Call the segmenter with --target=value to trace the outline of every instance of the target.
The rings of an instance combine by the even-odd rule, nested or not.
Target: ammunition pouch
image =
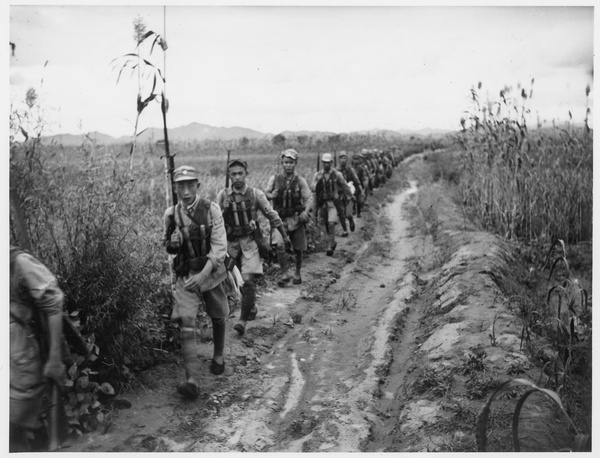
[[[236,263],[235,259],[228,255],[227,254],[224,263],[227,271],[232,271],[236,265]]]
[[[208,258],[204,256],[202,257],[189,258],[188,256],[181,252],[179,252],[173,260],[173,270],[178,278],[185,277],[189,275],[190,273],[193,274],[201,272],[207,262]]]
[[[257,245],[258,246],[259,256],[264,259],[268,259],[270,251],[270,247],[268,241],[264,237],[262,231],[260,227],[257,222],[257,227],[253,234],[253,238]]]

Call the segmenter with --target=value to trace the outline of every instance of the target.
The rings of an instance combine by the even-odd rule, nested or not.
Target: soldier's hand
[[[301,223],[308,223],[310,219],[309,213],[305,210],[299,214],[299,219]]]
[[[286,251],[289,251],[291,248],[291,241],[288,235],[287,237],[287,234],[284,240],[285,246]]]
[[[60,386],[64,386],[66,379],[66,372],[64,366],[60,360],[48,360],[44,366],[43,373],[44,377],[51,379],[56,382]]]
[[[201,272],[192,274],[184,281],[184,288],[189,291],[194,291],[201,292],[201,285],[206,279],[206,275]]]
[[[170,244],[172,248],[179,248],[181,245],[182,240],[182,236],[181,231],[177,230],[172,233],[170,240]]]

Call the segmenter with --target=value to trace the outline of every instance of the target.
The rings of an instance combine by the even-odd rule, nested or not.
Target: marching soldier
[[[343,193],[349,200],[353,198],[351,191],[342,174],[332,167],[333,159],[331,153],[324,153],[321,160],[323,165],[322,170],[315,173],[311,186],[314,196],[314,206],[316,211],[320,212],[322,219],[323,219],[328,236],[329,247],[326,253],[328,256],[332,256],[337,245],[335,241],[335,229],[340,213],[343,209],[339,206],[338,196]]]
[[[245,333],[247,322],[255,319],[257,313],[255,276],[263,274],[263,267],[261,258],[267,257],[270,248],[262,233],[258,220],[258,211],[262,212],[270,222],[271,227],[278,230],[286,246],[289,247],[291,243],[278,213],[273,209],[263,191],[246,185],[247,169],[247,162],[237,159],[231,161],[228,165],[228,173],[231,180],[231,187],[221,190],[217,196],[217,201],[223,212],[227,234],[228,245],[227,250],[229,255],[240,268],[244,282],[241,288],[242,296],[240,321],[233,326],[240,336]]]
[[[344,213],[343,217],[348,220],[350,230],[354,233],[355,227],[353,216],[356,212],[358,218],[360,215],[360,209],[359,204],[363,191],[362,185],[353,167],[348,164],[348,155],[346,151],[341,151],[338,156],[340,165],[339,170],[342,174],[353,192],[353,199],[347,199],[343,194],[339,197],[344,207]]]
[[[292,283],[297,284],[302,283],[301,275],[302,257],[307,248],[306,232],[305,227],[310,220],[309,213],[313,206],[313,198],[312,193],[306,180],[295,173],[298,157],[298,153],[293,149],[287,149],[282,154],[282,160],[283,174],[270,176],[265,195],[273,201],[273,207],[282,219],[285,229],[290,238],[295,255],[295,270]],[[273,239],[276,245],[277,258],[281,269],[281,277],[279,281],[280,286],[287,284],[290,279],[288,271],[288,261],[284,243],[278,231],[272,230]]]
[[[176,255],[173,264],[176,277],[174,297],[175,303],[170,320],[180,323],[180,336],[186,380],[177,386],[178,393],[187,398],[196,399],[199,395],[199,388],[194,364],[197,359],[197,350],[195,329],[198,310],[202,300],[206,307],[206,311],[212,322],[214,355],[209,370],[216,375],[222,374],[225,369],[224,355],[226,318],[230,312],[224,282],[228,278],[225,263],[227,252],[226,232],[221,211],[217,204],[201,198],[198,194],[199,183],[197,171],[193,167],[181,166],[174,171],[173,180],[179,202],[174,206],[169,207],[164,214],[164,244],[168,253]]]
[[[366,203],[369,192],[370,178],[370,174],[368,169],[364,162],[362,153],[358,153],[352,156],[352,164],[361,183],[363,192],[358,200],[357,198],[357,217],[360,217],[362,210]]]

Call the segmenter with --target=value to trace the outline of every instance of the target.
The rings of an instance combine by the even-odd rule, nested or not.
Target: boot
[[[280,251],[278,246],[277,253],[278,262],[281,269],[281,276],[278,282],[278,286],[284,286],[290,282],[290,276],[288,272],[288,264],[287,253],[284,251]]]
[[[353,232],[355,231],[355,224],[353,218],[354,217],[348,217],[349,227],[352,233]]]
[[[341,228],[342,226],[342,231],[343,231],[341,235],[343,237],[347,237],[348,235],[346,223],[346,218],[342,216],[339,217]]]

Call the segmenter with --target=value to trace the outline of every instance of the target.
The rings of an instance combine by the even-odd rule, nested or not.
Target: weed
[[[335,309],[338,312],[353,310],[356,306],[357,302],[356,296],[351,292],[343,292],[338,295],[336,302]]]
[[[453,378],[451,369],[443,367],[437,367],[425,366],[419,373],[416,380],[412,384],[411,389],[414,394],[423,394],[427,393],[437,397],[444,397],[451,389]]]

